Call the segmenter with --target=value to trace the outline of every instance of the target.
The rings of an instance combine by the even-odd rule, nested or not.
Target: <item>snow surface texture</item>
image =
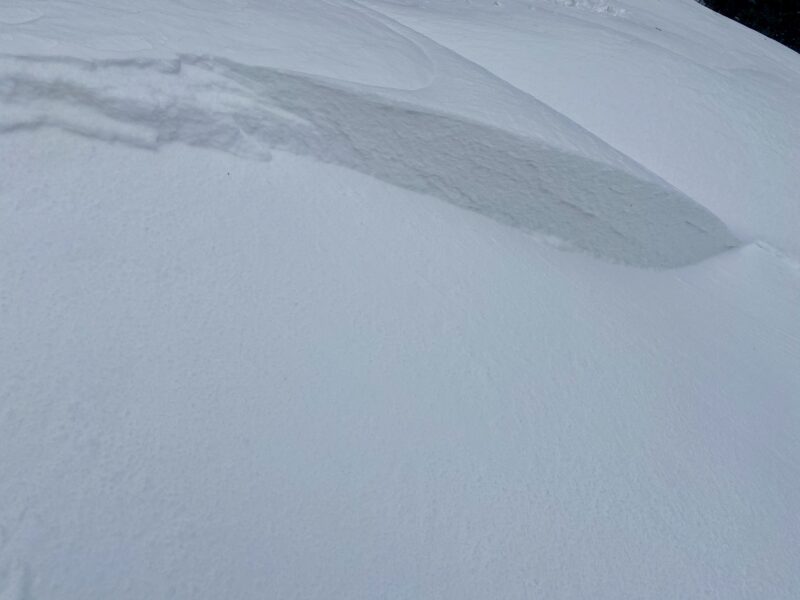
[[[393,16],[551,106],[680,189],[722,219],[741,240],[761,240],[800,256],[800,204],[797,200],[800,187],[800,85],[800,68],[796,53],[710,11],[692,0],[626,3],[627,11],[620,17],[573,8],[548,9],[547,3],[511,3],[500,11],[489,1],[472,0],[474,14],[460,9],[460,3],[433,1],[438,10],[416,11],[402,8],[392,1],[383,3]]]
[[[7,600],[119,598],[797,598],[800,594],[800,269],[797,232],[800,60],[777,45],[688,1],[420,1],[370,2],[144,0],[129,8],[110,0],[46,0],[0,6],[0,598]]]
[[[569,153],[539,139],[527,138],[496,128],[312,78],[220,60],[186,56],[174,61],[128,61],[96,62],[31,59],[6,59],[0,95],[8,107],[0,121],[0,132],[50,125],[96,138],[150,148],[177,141],[231,151],[243,156],[270,157],[267,148],[282,148],[364,172],[400,186],[439,197],[526,230],[553,235],[570,244],[622,262],[648,266],[676,266],[695,262],[735,245],[735,239],[714,216],[666,184],[642,173],[641,179],[591,158]],[[573,147],[599,146],[590,136],[565,120],[560,141]]]

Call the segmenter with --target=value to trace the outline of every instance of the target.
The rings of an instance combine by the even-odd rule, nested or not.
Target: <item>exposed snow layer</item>
[[[44,0],[0,6],[0,597],[4,600],[138,598],[797,598],[800,594],[800,273],[797,230],[800,58],[686,0],[667,1],[375,2],[144,0],[129,8],[108,0]]]
[[[395,17],[538,98],[660,176],[721,217],[741,240],[762,240],[800,256],[800,201],[800,62],[796,53],[703,7],[694,0],[612,2],[617,9],[627,8],[621,18],[568,6],[555,10],[545,2],[503,2],[510,6],[498,8],[490,1],[470,0],[479,16],[464,10],[462,3],[439,0],[424,0],[438,10],[401,9],[396,2],[381,3]]]
[[[329,81],[217,59],[186,56],[173,61],[132,61],[92,62],[57,59],[0,59],[0,97],[8,107],[0,121],[0,132],[54,125],[87,136],[151,148],[177,141],[224,150],[241,155],[268,158],[270,148],[283,148],[362,171],[394,184],[437,196],[526,230],[553,235],[570,244],[622,262],[651,266],[675,266],[695,262],[736,245],[736,239],[708,211],[615,153],[581,129],[539,103],[531,102],[531,112],[542,115],[533,124],[556,135],[528,137],[426,108],[424,104],[394,101],[388,91],[378,94]]]

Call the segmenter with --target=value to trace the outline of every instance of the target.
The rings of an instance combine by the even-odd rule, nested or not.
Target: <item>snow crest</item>
[[[626,170],[569,151],[548,142],[454,114],[448,114],[391,95],[391,91],[207,56],[184,55],[175,59],[84,60],[71,58],[7,56],[0,58],[0,132],[51,126],[94,138],[152,149],[176,142],[212,148],[252,158],[269,160],[271,150],[287,151],[350,168],[410,190],[431,195],[521,229],[559,238],[569,245],[613,261],[638,266],[666,268],[694,263],[737,245],[737,241],[720,220],[685,195],[655,178],[641,178]]]

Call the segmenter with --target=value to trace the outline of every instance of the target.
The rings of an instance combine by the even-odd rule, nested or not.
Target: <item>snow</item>
[[[482,11],[478,20],[462,10],[423,12],[391,10],[396,18],[479,64],[557,110],[670,183],[719,216],[741,240],[763,240],[799,255],[800,245],[796,224],[800,222],[800,204],[797,200],[800,187],[800,110],[800,66],[796,53],[711,12],[693,0],[633,3],[620,19],[581,10],[548,10],[545,3],[512,12],[513,19],[503,12]]]
[[[519,118],[517,130],[536,129],[525,137],[428,108],[395,99],[386,90],[382,94],[285,72],[186,55],[175,61],[96,62],[11,58],[3,71],[5,83],[0,94],[10,108],[0,126],[0,132],[54,126],[95,138],[149,148],[177,141],[268,159],[271,147],[283,148],[367,173],[393,184],[437,196],[523,229],[554,235],[576,246],[625,263],[652,266],[678,266],[696,261],[736,245],[738,240],[710,213],[545,106],[531,101],[529,105],[507,102],[507,117],[528,108],[528,123]],[[479,93],[484,102],[505,98],[506,94]],[[445,77],[427,90],[448,89]],[[539,201],[530,203],[531,190],[537,191]]]
[[[0,596],[3,600],[115,598],[794,598],[800,595],[800,260],[797,234],[800,62],[795,54],[686,0],[486,2],[142,1],[133,8],[102,0],[42,0],[34,6],[12,1],[0,9]]]

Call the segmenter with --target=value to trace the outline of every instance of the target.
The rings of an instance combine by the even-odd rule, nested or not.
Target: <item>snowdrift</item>
[[[617,262],[646,267],[673,267],[694,263],[737,245],[723,223],[696,203],[545,106],[532,100],[517,108],[538,131],[520,133],[409,101],[410,93],[243,64],[226,59],[185,55],[172,61],[138,59],[91,61],[73,58],[0,57],[0,99],[7,107],[0,117],[0,132],[52,126],[90,137],[154,149],[172,141],[207,147],[253,158],[268,159],[270,149],[286,150],[359,171],[413,191],[428,194],[526,231],[555,236],[565,244]],[[452,87],[440,80],[437,86],[456,97]]]
[[[800,598],[800,318],[800,202],[800,60],[785,49],[711,13],[691,0],[102,0],[0,1],[0,596],[3,600],[444,599]]]

